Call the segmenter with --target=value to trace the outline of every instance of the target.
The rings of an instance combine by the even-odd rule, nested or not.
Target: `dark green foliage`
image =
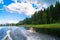
[[[56,23],[60,22],[60,3],[58,2],[56,2],[55,7],[52,5],[46,9],[42,10],[44,11],[41,10],[37,12],[35,12],[35,14],[30,17],[32,18],[27,18],[22,21],[22,23],[20,22],[18,23],[23,24],[47,24]]]
[[[34,30],[38,31],[36,32],[47,34],[55,37],[60,39],[60,28],[54,29],[55,28],[50,29],[46,28],[34,28]]]

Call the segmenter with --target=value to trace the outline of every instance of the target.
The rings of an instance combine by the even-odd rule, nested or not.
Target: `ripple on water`
[[[32,32],[26,31],[27,40],[57,40],[55,38],[48,35],[35,32],[36,33]]]
[[[8,30],[11,30],[11,32],[10,35],[13,40],[57,40],[55,38],[45,34],[42,34],[43,33],[31,32],[26,30],[24,27],[2,27],[0,28],[0,35],[3,37],[6,35],[6,33]],[[4,34],[4,36],[1,35]],[[2,31],[2,32],[1,31]],[[5,33],[5,34],[4,33]],[[0,38],[1,38],[1,37]]]

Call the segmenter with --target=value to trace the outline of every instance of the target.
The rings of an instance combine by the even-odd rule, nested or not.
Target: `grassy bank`
[[[60,39],[60,23],[57,23],[53,24],[48,24],[36,25],[23,25],[29,28],[31,27],[34,28],[35,31],[41,33],[50,35],[56,37]]]
[[[41,33],[53,36],[54,37],[59,38],[59,40],[60,40],[60,28],[34,28],[35,31]]]
[[[22,25],[26,27],[30,27],[41,28],[60,28],[60,23],[57,23],[53,24],[47,24],[35,25]]]

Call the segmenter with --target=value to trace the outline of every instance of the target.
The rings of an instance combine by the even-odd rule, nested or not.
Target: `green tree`
[[[60,3],[58,2],[57,1],[54,8],[53,5],[52,5],[46,9],[42,10],[44,11],[40,10],[39,11],[34,13],[31,17],[32,18],[27,18],[20,22],[19,24],[46,24],[47,23],[48,24],[53,23],[60,22]]]

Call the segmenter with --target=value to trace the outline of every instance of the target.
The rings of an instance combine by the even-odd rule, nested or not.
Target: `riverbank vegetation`
[[[34,28],[35,31],[40,33],[50,35],[57,38],[59,38],[55,40],[60,40],[60,28],[50,28],[52,29],[48,28]]]
[[[21,25],[27,27],[39,28],[60,28],[60,23],[56,23],[54,24],[47,24],[35,25]]]
[[[55,37],[56,37],[60,38],[60,3],[58,2],[57,1],[55,5],[49,5],[51,6],[46,9],[42,10],[41,10],[37,12],[33,13],[35,14],[33,15],[29,18],[27,18],[22,21],[21,21],[15,25],[22,25],[26,27],[30,27],[34,28],[35,31],[46,34],[51,35]],[[58,40],[60,40],[59,38]]]
[[[21,21],[15,25],[28,25],[32,26],[30,25],[34,26],[35,24],[35,28],[37,26],[38,28],[40,24],[40,28],[41,26],[46,27],[48,26],[49,27],[57,27],[58,26],[59,28],[60,25],[58,24],[54,24],[56,23],[60,23],[60,3],[58,2],[56,2],[55,6],[52,5],[46,9],[42,10],[39,11],[34,13],[34,15],[33,15],[29,18],[27,18],[22,21]],[[43,24],[43,25],[42,26],[42,24]],[[44,24],[45,24],[45,25],[44,26]],[[48,25],[46,25],[46,24],[47,24]],[[50,24],[50,25],[49,26],[49,24]]]
[[[28,30],[31,26],[36,32],[47,34],[55,37],[60,38],[60,3],[58,2],[56,2],[55,6],[52,5],[46,9],[38,11],[39,12],[35,12],[35,14],[30,17],[32,18],[27,18],[22,21],[20,21],[20,22],[15,25],[19,25],[17,26],[21,25],[27,27]],[[58,40],[60,40],[59,38]]]

